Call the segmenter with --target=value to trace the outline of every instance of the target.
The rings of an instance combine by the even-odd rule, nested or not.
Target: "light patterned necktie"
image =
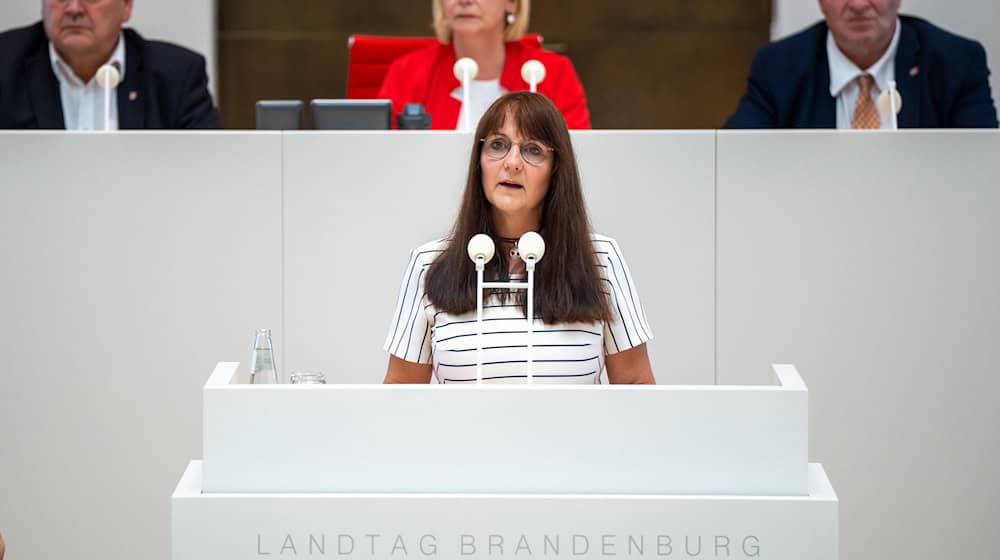
[[[853,115],[852,126],[853,129],[879,129],[881,126],[881,121],[877,110],[875,104],[872,99],[871,93],[874,82],[874,78],[868,74],[864,74],[856,78],[859,86],[859,91]]]

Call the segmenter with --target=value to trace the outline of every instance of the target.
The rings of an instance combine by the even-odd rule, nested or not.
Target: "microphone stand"
[[[482,362],[481,353],[483,290],[490,288],[512,289],[519,290],[523,289],[527,291],[527,384],[533,384],[533,302],[534,286],[535,258],[530,256],[526,259],[526,265],[528,278],[526,282],[511,281],[505,282],[483,282],[483,269],[480,264],[481,258],[477,259],[477,383],[482,383]]]
[[[462,86],[463,92],[464,124],[464,132],[472,132],[471,124],[470,89],[470,78],[468,68],[463,68]]]
[[[104,132],[110,131],[111,123],[110,117],[111,103],[111,91],[112,89],[110,81],[106,79],[104,82]]]
[[[482,384],[482,334],[483,294],[485,289],[508,289],[519,290],[523,289],[527,291],[526,311],[527,327],[527,385],[533,384],[533,332],[534,310],[534,278],[536,264],[544,254],[544,240],[536,232],[526,232],[518,241],[518,252],[525,261],[528,281],[484,282],[485,263],[492,258],[494,252],[492,240],[484,234],[477,234],[469,243],[469,253],[476,265],[477,281],[477,307],[476,311],[477,335],[477,384]],[[484,247],[482,244],[488,245],[488,250]]]
[[[111,91],[119,85],[121,78],[120,64],[116,61],[98,68],[97,79],[99,86],[103,89],[104,97],[104,125],[103,129],[106,133],[111,130],[111,120],[110,115],[112,98]]]

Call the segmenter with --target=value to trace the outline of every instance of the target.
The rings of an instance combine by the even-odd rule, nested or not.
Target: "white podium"
[[[237,363],[220,363],[204,387],[204,461],[191,461],[172,499],[172,543],[174,560],[304,557],[327,558],[698,558],[837,559],[838,500],[820,464],[807,464],[808,391],[793,366],[775,366],[776,386],[528,386],[234,385]]]

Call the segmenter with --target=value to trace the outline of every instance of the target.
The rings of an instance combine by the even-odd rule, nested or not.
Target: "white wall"
[[[450,133],[159,133],[97,134],[2,132],[0,138],[0,357],[0,527],[10,547],[7,560],[50,558],[166,560],[169,556],[169,495],[188,460],[200,456],[201,387],[216,361],[245,361],[254,327],[275,327],[281,369],[320,367],[338,381],[381,377],[386,357],[378,351],[407,249],[439,228],[455,202],[438,185],[460,175],[461,143]],[[657,337],[651,343],[654,369],[661,383],[688,383],[694,371],[707,381],[714,357],[721,385],[766,382],[770,361],[796,363],[810,389],[810,459],[824,464],[841,501],[841,552],[850,560],[996,557],[993,528],[1000,518],[1000,437],[999,377],[1000,267],[996,258],[1000,131],[908,131],[904,133],[642,131],[573,133],[596,226],[621,240]],[[347,291],[376,315],[369,326],[327,305]],[[369,247],[364,271],[332,279],[329,264],[349,267],[360,260],[360,248]],[[851,182],[849,171],[829,165],[838,158],[860,162],[869,183]],[[109,153],[119,154],[120,169],[109,176],[91,164]],[[327,366],[344,348],[360,357]]]
[[[719,132],[717,154],[717,351],[719,384],[752,384],[767,380],[767,364],[776,361],[796,364],[810,390],[810,458],[821,460],[840,499],[840,554],[844,560],[963,558],[996,557],[992,528],[1000,521],[1000,486],[992,480],[1000,469],[1000,437],[987,435],[986,428],[1000,425],[997,331],[1000,323],[1000,267],[995,256],[1000,225],[994,217],[1000,205],[1000,167],[988,163],[1000,149],[1000,135],[995,131],[908,131],[896,134],[783,131],[775,133]],[[831,165],[831,161],[855,161],[855,167]]]
[[[1000,32],[996,24],[1000,21],[1000,2],[994,0],[902,0],[900,13],[921,17],[956,34],[975,39],[982,43],[987,52],[988,62],[992,71],[991,85],[995,103],[1000,93]],[[780,38],[796,32],[814,23],[822,17],[817,0],[774,0],[775,13],[772,25],[772,38]]]
[[[281,299],[281,157],[281,134],[16,132],[0,134],[0,356],[0,527],[8,546],[6,560],[61,558],[124,560],[130,558],[169,559],[170,494],[188,460],[201,454],[201,387],[217,361],[245,361],[255,327],[275,327],[280,337]],[[92,163],[117,153],[121,170],[111,173]]]
[[[215,0],[135,0],[132,18],[128,25],[134,28],[146,38],[169,41],[183,46],[200,53],[206,57],[211,90],[214,96],[217,91],[216,82],[217,76],[216,61]],[[0,4],[0,31],[32,24],[40,19],[42,0],[3,0]]]

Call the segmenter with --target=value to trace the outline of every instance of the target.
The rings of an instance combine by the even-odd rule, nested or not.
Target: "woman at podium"
[[[538,383],[599,383],[605,371],[610,383],[655,383],[645,345],[652,337],[630,271],[615,240],[592,232],[584,203],[578,169],[566,123],[555,105],[541,94],[518,92],[503,96],[489,107],[476,129],[464,193],[457,218],[447,238],[427,243],[413,250],[402,283],[384,348],[390,354],[385,383],[429,383],[433,375],[441,383],[477,382],[477,283],[475,265],[468,256],[467,245],[472,236],[484,232],[496,242],[496,255],[485,265],[486,282],[523,281],[526,268],[515,245],[524,233],[539,232],[546,243],[544,256],[535,266],[531,350],[533,380]],[[483,307],[482,380],[493,383],[525,383],[527,375],[529,337],[524,290],[486,289]]]
[[[469,112],[469,122],[475,124],[488,106],[505,92],[529,90],[529,85],[522,76],[522,65],[529,60],[541,61],[546,71],[545,78],[538,85],[538,91],[553,99],[571,129],[591,129],[590,118],[583,88],[569,58],[540,48],[538,40],[522,39],[528,27],[530,0],[432,0],[433,21],[439,43],[418,50],[398,58],[391,65],[376,97],[393,101],[393,114],[399,114],[406,103],[422,103],[431,118],[431,128],[456,130],[465,122],[465,113]],[[463,104],[463,89],[453,70],[456,60],[467,57],[476,61],[479,73],[470,81],[469,107]]]

